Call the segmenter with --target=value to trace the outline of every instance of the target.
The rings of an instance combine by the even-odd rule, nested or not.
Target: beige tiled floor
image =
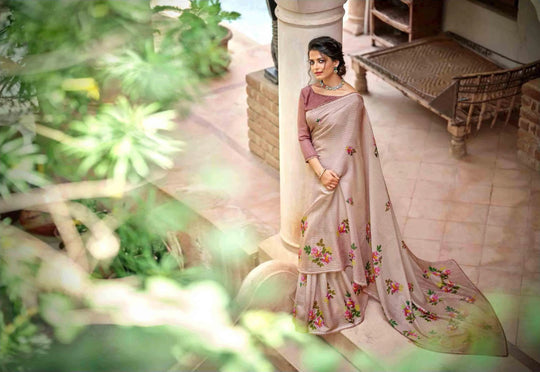
[[[422,258],[430,260],[455,259],[492,302],[501,319],[509,341],[540,361],[540,337],[530,331],[538,321],[537,310],[540,304],[540,175],[519,163],[516,158],[516,127],[503,127],[500,122],[492,129],[484,127],[468,140],[468,155],[460,160],[453,159],[448,153],[449,139],[445,121],[405,97],[380,79],[368,74],[370,93],[364,97],[378,143],[383,169],[403,234],[413,252]],[[179,124],[178,136],[186,141],[186,148],[163,183],[166,189],[184,200],[218,226],[224,228],[252,228],[261,240],[279,231],[279,174],[258,160],[248,149],[245,81],[245,74],[272,65],[268,46],[258,45],[242,34],[236,33],[230,44],[233,58],[229,74],[212,82],[203,102],[196,107],[190,117]],[[345,35],[344,48],[347,53],[369,47],[369,39]],[[219,182],[231,185],[224,190],[212,188],[205,178],[216,169],[221,170]],[[354,78],[350,71],[346,79],[352,82]]]

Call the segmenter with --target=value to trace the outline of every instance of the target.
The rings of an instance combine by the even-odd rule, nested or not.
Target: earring
[[[335,74],[336,73],[338,72],[338,68],[336,67],[335,66],[333,70]]]

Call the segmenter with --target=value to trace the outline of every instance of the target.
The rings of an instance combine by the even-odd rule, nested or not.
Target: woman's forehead
[[[327,57],[326,55],[317,50],[310,50],[308,54],[309,55],[309,59],[315,60],[316,59],[326,59]]]

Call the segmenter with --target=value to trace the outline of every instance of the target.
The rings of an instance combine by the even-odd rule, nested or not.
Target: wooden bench
[[[492,127],[501,113],[505,115],[505,126],[509,121],[511,112],[519,102],[518,98],[523,84],[528,81],[540,77],[540,61],[535,62],[510,69],[505,69],[487,57],[490,51],[450,32],[433,37],[423,38],[416,41],[377,51],[360,54],[352,54],[352,67],[356,74],[355,88],[360,92],[367,93],[366,71],[369,71],[386,81],[407,96],[447,120],[447,130],[451,133],[450,150],[454,156],[460,157],[466,154],[465,137],[470,134],[474,126],[479,129],[483,121],[490,119]]]

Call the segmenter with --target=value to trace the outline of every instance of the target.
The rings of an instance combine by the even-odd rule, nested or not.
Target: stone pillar
[[[522,100],[520,112],[519,126],[517,144],[518,150],[517,155],[519,160],[536,170],[540,172],[540,79],[535,79],[524,84],[522,88]]]
[[[304,161],[299,146],[297,136],[297,113],[299,92],[310,80],[307,58],[307,44],[314,37],[327,35],[342,41],[342,20],[344,13],[343,5],[346,0],[277,0],[278,5],[276,12],[278,19],[279,79],[279,113],[280,179],[281,218],[280,233],[281,239],[284,244],[296,253],[298,249],[300,234],[300,223],[305,203],[305,180],[311,170]]]
[[[347,19],[344,24],[344,29],[354,35],[359,35],[364,33],[365,27],[365,18],[366,6],[367,0],[348,0],[348,15]]]

